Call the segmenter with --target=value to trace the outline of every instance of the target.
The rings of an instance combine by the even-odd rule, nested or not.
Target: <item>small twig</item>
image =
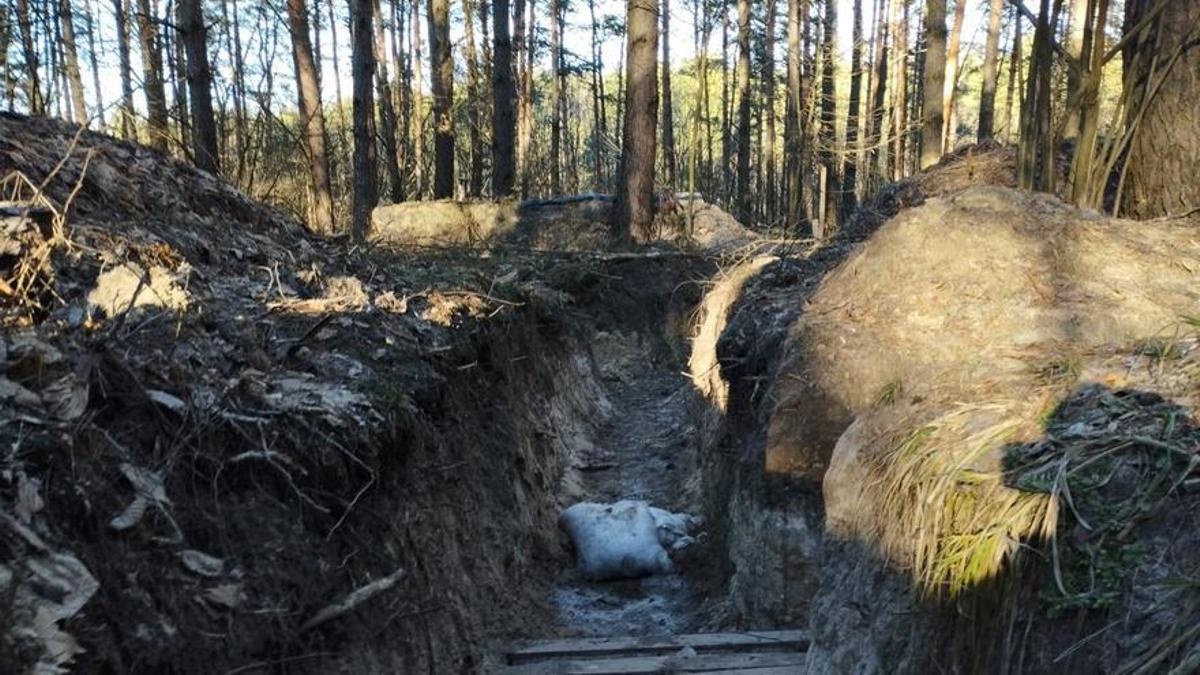
[[[322,609],[305,622],[300,628],[298,633],[304,633],[322,624],[351,612],[361,605],[377,595],[393,587],[405,574],[404,569],[399,569],[391,574],[352,591],[341,600]]]

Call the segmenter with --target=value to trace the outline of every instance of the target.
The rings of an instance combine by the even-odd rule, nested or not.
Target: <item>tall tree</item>
[[[526,90],[528,54],[532,52],[532,45],[526,39],[525,14],[526,0],[514,0],[513,5],[514,70],[516,75],[516,101],[517,135],[515,151],[515,173],[520,177],[521,195],[528,195],[528,163],[529,141],[528,126],[530,90]]]
[[[391,91],[387,61],[388,60],[383,17],[379,0],[375,0],[373,28],[374,34],[376,100],[376,109],[380,143],[382,147],[384,172],[387,181],[388,197],[394,204],[405,200],[405,194],[400,170],[399,155],[396,132],[396,113]]]
[[[187,77],[191,108],[194,158],[198,167],[215,174],[219,172],[217,132],[212,102],[210,69],[207,48],[207,31],[204,20],[201,0],[177,0],[181,34],[187,54]]]
[[[866,140],[870,186],[877,186],[879,177],[885,169],[881,166],[883,130],[890,53],[889,44],[889,20],[890,0],[879,0],[876,11],[876,26],[874,30],[876,50],[874,61],[874,75],[869,98],[870,111],[868,132]]]
[[[513,51],[509,28],[509,0],[492,0],[494,31],[494,56],[492,74],[493,115],[492,120],[492,191],[494,197],[501,198],[512,195],[515,183],[515,151],[514,138],[516,131],[514,108],[515,93],[513,63]]]
[[[752,217],[752,200],[750,192],[751,91],[750,84],[750,20],[751,16],[749,0],[737,0],[737,36],[738,58],[736,73],[738,100],[736,187],[737,210],[739,219],[748,223]]]
[[[892,167],[892,179],[897,181],[905,177],[908,129],[907,109],[908,89],[908,8],[909,0],[899,0],[892,3],[891,31],[895,46],[893,64],[894,72],[891,114],[893,130],[891,159]]]
[[[766,15],[764,39],[763,104],[766,120],[764,130],[765,181],[763,186],[766,219],[768,223],[774,223],[776,214],[776,184],[777,178],[776,149],[775,62],[776,0],[767,0],[765,7]]]
[[[354,140],[353,163],[352,236],[357,240],[364,239],[369,229],[371,213],[377,202],[378,194],[373,92],[374,68],[373,24],[374,0],[350,0],[351,18],[353,98],[353,134]]]
[[[431,70],[431,88],[434,131],[435,170],[434,175],[434,198],[453,198],[455,181],[454,168],[454,127],[452,111],[453,85],[453,61],[451,57],[451,48],[449,26],[449,0],[429,0],[429,10],[428,14]]]
[[[787,104],[785,110],[784,170],[786,191],[785,200],[785,225],[789,232],[797,231],[803,219],[803,198],[804,170],[801,162],[804,126],[802,122],[805,106],[801,96],[802,86],[802,65],[801,42],[802,22],[806,22],[808,13],[807,0],[788,0],[787,35]]]
[[[625,97],[625,118],[614,224],[614,238],[621,242],[629,242],[634,233],[641,237],[649,235],[654,215],[653,202],[658,94],[657,89],[657,76],[658,0],[626,0],[627,49],[626,64],[628,70]]]
[[[946,0],[925,0],[925,53],[923,69],[922,100],[922,130],[920,156],[920,168],[925,169],[937,163],[941,157],[944,114],[943,102],[946,71]]]
[[[10,68],[10,63],[8,59],[8,47],[11,37],[11,27],[8,3],[4,2],[0,4],[0,45],[4,45],[0,49],[0,86],[3,86],[2,98],[11,110],[15,97],[15,83]]]
[[[853,211],[857,203],[856,194],[860,145],[858,141],[859,132],[863,65],[863,23],[862,0],[854,0],[852,7],[853,12],[851,74],[850,88],[846,126],[846,160],[841,190],[842,204],[842,215],[847,218]]]
[[[562,7],[560,0],[550,0],[550,72],[549,76],[551,112],[550,181],[550,192],[556,195],[562,193],[562,129],[563,125],[562,114],[563,107],[562,102],[563,90],[562,81],[562,51],[561,18]]]
[[[131,55],[128,20],[129,10],[128,0],[113,0],[113,5],[117,36],[118,54],[122,96],[121,100],[120,121],[121,136],[127,139],[136,139],[136,129],[133,118],[134,114],[133,91],[131,79]]]
[[[994,134],[995,120],[995,103],[999,73],[998,62],[1002,12],[1005,0],[990,0],[988,17],[982,85],[977,136],[980,141],[991,139]]]
[[[1014,122],[1016,116],[1013,113],[1014,93],[1018,91],[1023,48],[1022,29],[1023,21],[1019,12],[1014,12],[1013,25],[1013,34],[1008,72],[1008,81],[1006,86],[1005,109],[1005,123],[1006,137],[1011,138],[1016,126]]]
[[[1125,197],[1122,205],[1126,214],[1138,218],[1150,218],[1176,214],[1200,207],[1200,181],[1194,180],[1200,173],[1200,118],[1196,105],[1200,90],[1200,2],[1155,2],[1151,0],[1126,0],[1126,31],[1143,27],[1125,48],[1125,92],[1130,110],[1137,113],[1131,121],[1132,139],[1129,149]],[[1157,4],[1162,14],[1157,21],[1151,15]]]
[[[1069,0],[1065,46],[1066,55],[1072,61],[1067,67],[1067,96],[1079,96],[1080,90],[1084,57],[1090,30],[1090,13],[1095,0]],[[1077,108],[1066,110],[1067,117],[1062,133],[1063,139],[1074,139],[1078,136],[1080,120],[1079,112]]]
[[[42,115],[46,112],[44,96],[41,87],[39,70],[40,66],[34,38],[34,26],[30,11],[28,0],[16,0],[16,9],[17,25],[21,33],[22,51],[26,73],[26,80],[27,102],[30,112],[35,115]]]
[[[74,118],[82,126],[88,126],[88,116],[76,41],[73,12],[70,0],[58,0],[58,18],[61,28],[62,43],[65,71],[68,80]],[[4,49],[8,49],[6,41]]]
[[[99,70],[100,57],[96,46],[97,20],[93,0],[87,0],[87,5],[85,13],[85,23],[87,35],[91,77],[96,100],[96,117],[99,128],[105,128],[105,106],[104,97],[101,85]],[[7,45],[7,40],[2,41]]]
[[[324,116],[318,79],[318,67],[313,57],[306,0],[288,0],[287,6],[289,27],[291,35],[294,69],[296,74],[298,105],[308,165],[311,206],[308,220],[312,230],[323,235],[331,234],[334,229],[334,219]]]
[[[663,155],[666,185],[673,190],[677,185],[677,174],[671,77],[670,36],[670,0],[662,0],[661,10],[662,38],[662,125]]]
[[[463,9],[465,58],[468,76],[466,95],[468,126],[468,186],[467,193],[469,197],[478,198],[482,193],[483,170],[482,126],[484,113],[483,108],[484,104],[480,81],[480,67],[476,49],[472,0],[462,0]]]
[[[836,82],[835,77],[837,10],[837,0],[825,0],[824,17],[822,25],[820,113],[818,135],[818,148],[821,170],[820,217],[814,232],[815,237],[822,238],[831,234],[836,230],[840,205],[838,194],[841,183],[839,178],[836,125]]]
[[[966,0],[955,0],[955,12],[949,36],[946,59],[946,69],[943,94],[943,115],[942,148],[943,154],[951,151],[955,143],[955,133],[954,122],[956,115],[956,97],[959,72],[959,56],[962,30],[965,16]]]
[[[427,191],[427,176],[424,166],[424,147],[425,143],[424,120],[424,104],[422,90],[422,58],[420,10],[420,0],[412,0],[411,35],[412,64],[414,68],[412,97],[413,101],[413,168],[417,199],[423,198]]]
[[[138,0],[137,24],[142,57],[143,79],[143,87],[145,95],[151,147],[166,152],[168,145],[168,118],[162,72],[162,60],[160,47],[157,37],[158,18],[156,14],[156,0]]]

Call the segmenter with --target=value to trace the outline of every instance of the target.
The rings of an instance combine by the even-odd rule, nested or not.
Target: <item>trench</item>
[[[592,439],[574,450],[570,470],[574,475],[570,500],[611,503],[622,500],[640,500],[674,512],[697,512],[696,493],[699,429],[689,417],[696,395],[679,362],[649,334],[605,334],[593,344],[592,353],[609,406]],[[564,634],[585,636],[673,634],[691,630],[703,608],[698,592],[684,572],[605,582],[588,581],[574,566],[562,572],[552,592],[557,629]]]

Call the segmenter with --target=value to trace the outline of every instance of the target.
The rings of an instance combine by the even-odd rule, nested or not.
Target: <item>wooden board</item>
[[[734,633],[693,634],[674,636],[622,637],[585,638],[530,641],[516,645],[508,653],[508,662],[515,665],[532,661],[559,658],[579,659],[621,655],[636,656],[670,655],[685,647],[690,647],[699,653],[726,652],[775,652],[779,651],[802,652],[808,648],[808,634],[798,630],[754,631]]]
[[[640,656],[557,660],[532,663],[511,667],[502,671],[506,675],[635,675],[653,673],[742,673],[749,675],[776,675],[780,673],[801,673],[806,660],[806,654],[799,652],[736,654],[701,654],[689,657],[671,656]]]

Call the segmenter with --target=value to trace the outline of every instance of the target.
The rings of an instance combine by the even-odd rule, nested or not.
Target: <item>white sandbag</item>
[[[668,552],[693,541],[686,533],[698,520],[684,514],[677,514],[651,507],[644,501],[625,500],[610,504],[584,502],[573,505],[561,514],[561,524],[572,539],[579,563],[585,575],[594,580],[633,578],[649,575],[670,573],[674,570]]]

